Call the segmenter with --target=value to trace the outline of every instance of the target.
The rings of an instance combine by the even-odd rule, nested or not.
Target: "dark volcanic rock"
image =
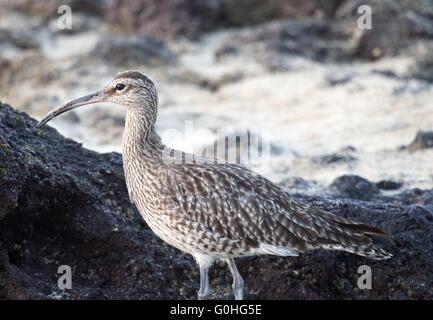
[[[433,206],[433,190],[424,190],[417,188],[413,188],[415,189],[405,190],[398,194],[394,196],[391,200],[395,203],[399,203],[405,205],[417,204],[422,205],[428,205]]]
[[[13,9],[26,14],[39,17],[45,23],[58,17],[57,10],[60,5],[69,5],[74,12],[101,18],[117,31],[129,34],[134,33],[168,37],[181,36],[196,38],[206,31],[229,27],[239,27],[258,24],[290,17],[295,18],[309,17],[317,15],[332,15],[344,0],[275,0],[271,1],[253,0],[138,0],[131,1],[117,0],[96,0],[92,1],[78,0],[48,0],[44,1],[22,0],[13,0],[10,5]]]
[[[39,49],[39,44],[32,36],[29,32],[22,31],[13,31],[5,29],[0,28],[0,46],[7,44],[12,45],[20,49]]]
[[[312,162],[318,164],[322,166],[330,166],[344,163],[347,164],[351,164],[357,161],[357,158],[350,154],[344,153],[331,153],[333,154],[329,154],[312,158]]]
[[[308,15],[301,18],[290,16],[283,19],[251,28],[241,36],[235,35],[222,46],[231,48],[240,52],[248,47],[254,48],[254,55],[272,71],[290,70],[297,67],[293,62],[293,56],[298,56],[322,62],[337,62],[370,61],[389,56],[397,56],[403,54],[413,57],[416,62],[410,71],[409,76],[431,81],[432,59],[432,49],[433,12],[430,1],[389,1],[373,0],[367,1],[348,0],[339,2],[329,10],[321,10],[318,4],[316,10],[323,14]],[[358,21],[361,16],[357,11],[361,4],[370,6],[372,14],[372,24],[371,29],[359,28]],[[336,85],[347,82],[351,79],[348,77],[331,81],[329,85]]]
[[[280,186],[284,186],[284,188],[291,191],[294,190],[304,190],[304,191],[310,188],[317,186],[317,182],[315,181],[308,181],[304,179],[301,177],[288,177],[280,182],[279,184]]]
[[[92,52],[91,57],[102,59],[103,61],[120,66],[126,66],[130,65],[135,66],[138,64],[144,64],[169,63],[175,61],[175,55],[168,49],[163,40],[162,40],[148,36],[142,36],[138,37],[132,36],[128,37],[122,36],[109,36],[101,39],[96,45]]]
[[[380,193],[379,189],[376,185],[361,177],[354,175],[343,175],[343,176],[336,178],[331,185],[343,194],[353,199],[364,200],[371,200],[372,198]]]
[[[127,2],[120,0],[112,0],[105,8],[105,15],[109,23],[118,30],[125,32],[136,32],[150,34],[158,36],[183,36],[191,38],[196,38],[205,31],[213,30],[225,27],[235,27],[253,25],[273,20],[296,16],[300,17],[311,16],[323,10],[316,0],[276,0],[272,1],[250,0],[215,0],[211,1],[193,0],[142,0]]]
[[[433,132],[427,132],[419,131],[416,135],[416,136],[414,140],[407,148],[411,151],[415,151],[429,148],[433,148]]]
[[[335,14],[335,21],[339,29],[344,25],[347,27],[353,26],[351,40],[356,44],[353,51],[354,56],[364,59],[373,60],[386,56],[390,56],[397,55],[410,46],[417,46],[420,39],[428,40],[432,40],[433,25],[431,0],[426,0],[416,1],[404,0],[396,2],[392,2],[377,0],[360,1],[358,0],[346,0],[338,9]],[[371,8],[372,16],[372,29],[361,29],[357,28],[357,23],[360,16],[357,9],[362,5],[367,5]]]
[[[382,180],[378,182],[377,181],[376,185],[379,189],[384,190],[397,190],[399,189],[404,185],[400,182],[398,182],[390,180]]]
[[[121,157],[118,153],[100,154],[84,149],[75,142],[64,138],[52,128],[35,129],[36,121],[4,104],[0,104],[0,298],[13,299],[25,298],[116,299],[195,298],[198,287],[199,273],[192,258],[166,245],[155,237],[129,202],[123,176]],[[298,258],[262,257],[238,259],[239,268],[254,299],[433,299],[433,207],[429,205],[412,205],[361,202],[354,200],[337,201],[326,198],[301,197],[301,199],[328,210],[387,230],[393,240],[377,239],[380,245],[395,255],[388,261],[373,261],[346,253],[322,251],[310,252]],[[231,278],[227,269],[216,266],[211,271],[212,285],[218,298],[227,297],[231,289]],[[62,264],[71,265],[73,272],[72,289],[63,292],[57,288],[57,267]],[[373,290],[357,290],[358,266],[368,264],[373,270]]]

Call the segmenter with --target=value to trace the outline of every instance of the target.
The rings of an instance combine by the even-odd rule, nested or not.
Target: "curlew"
[[[240,165],[218,162],[208,158],[174,151],[165,146],[155,130],[158,104],[158,97],[155,85],[149,77],[139,71],[126,71],[116,75],[114,79],[100,91],[71,101],[58,107],[49,113],[38,123],[39,128],[55,117],[69,110],[85,105],[102,102],[116,103],[128,109],[122,143],[123,166],[130,199],[154,233],[168,244],[191,255],[196,259],[200,272],[200,288],[198,292],[198,299],[205,299],[211,292],[208,275],[208,270],[217,259],[226,262],[233,277],[233,291],[236,299],[242,299],[244,282],[236,266],[234,258],[245,256],[259,255],[296,256],[308,250],[320,249],[339,250],[378,260],[390,258],[391,254],[373,245],[370,235],[386,235],[382,230],[335,215],[292,198],[282,189],[267,179]]]

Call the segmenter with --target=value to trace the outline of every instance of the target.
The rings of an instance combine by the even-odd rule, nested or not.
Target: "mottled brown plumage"
[[[171,245],[194,256],[199,264],[201,279],[199,298],[204,298],[210,293],[208,270],[216,259],[226,260],[234,278],[233,287],[236,299],[243,299],[243,281],[234,262],[235,257],[266,254],[285,256],[295,256],[308,250],[321,249],[342,250],[375,259],[385,259],[392,256],[380,248],[373,246],[370,235],[385,235],[381,230],[337,216],[293,199],[279,187],[267,179],[239,165],[226,163],[173,150],[164,145],[154,128],[157,115],[158,96],[153,82],[145,75],[137,71],[129,71],[118,74],[102,91],[72,101],[59,107],[45,117],[39,125],[43,124],[59,114],[82,105],[104,101],[115,102],[128,108],[122,147],[125,176],[130,198],[154,233]]]

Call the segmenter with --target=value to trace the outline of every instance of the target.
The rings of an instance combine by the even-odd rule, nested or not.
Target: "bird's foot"
[[[210,289],[204,290],[200,289],[198,292],[198,300],[207,300],[209,299],[212,292],[212,290]]]

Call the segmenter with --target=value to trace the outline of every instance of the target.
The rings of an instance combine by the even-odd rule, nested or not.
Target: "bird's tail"
[[[379,247],[373,245],[371,235],[390,237],[383,230],[361,223],[338,216],[332,214],[320,209],[316,209],[315,218],[319,220],[324,230],[315,243],[316,247],[329,250],[335,250],[344,251],[365,257],[377,260],[382,260],[391,258],[392,254]]]
[[[369,246],[353,246],[333,245],[324,245],[320,248],[325,249],[343,251],[355,254],[361,256],[376,260],[383,260],[391,258],[392,254],[379,247],[373,245]]]

